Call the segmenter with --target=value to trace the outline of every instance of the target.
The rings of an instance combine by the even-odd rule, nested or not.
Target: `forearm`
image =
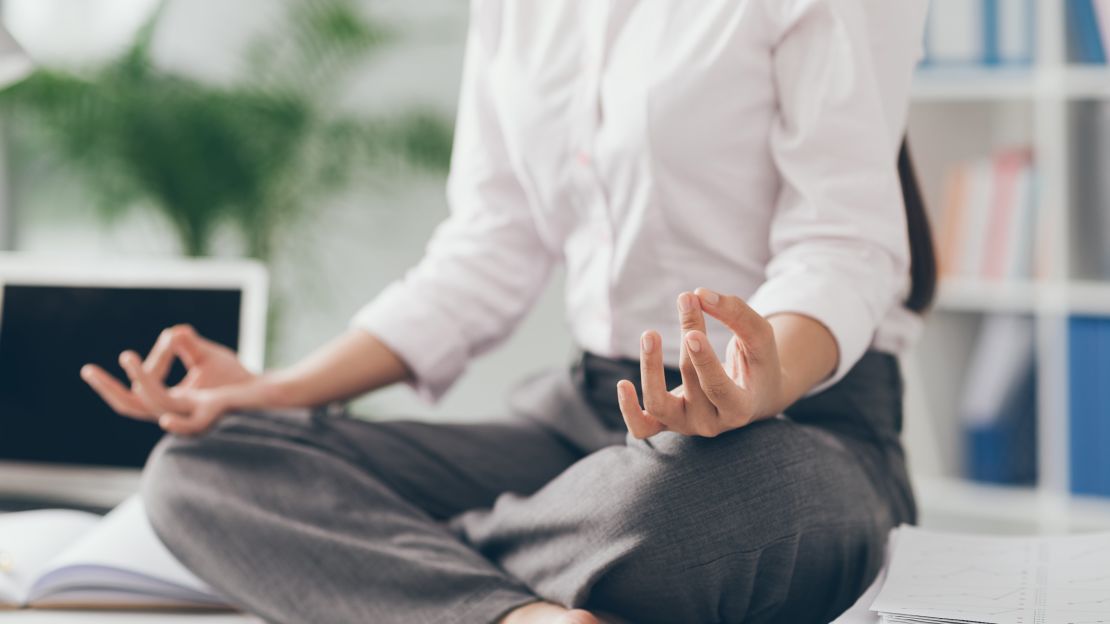
[[[808,316],[794,313],[773,314],[767,319],[773,328],[782,374],[780,399],[778,407],[780,411],[797,401],[810,390],[833,374],[839,361],[837,342],[830,331],[821,323]]]
[[[378,338],[362,330],[350,329],[288,368],[267,372],[236,390],[235,408],[248,409],[310,407],[349,399],[409,378],[411,374],[404,362]]]

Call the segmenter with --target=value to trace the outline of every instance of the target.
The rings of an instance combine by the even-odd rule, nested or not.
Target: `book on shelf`
[[[1069,360],[1068,365],[1070,484],[1073,493],[1087,495],[1110,496],[1110,391],[1110,318],[1077,316],[1069,318],[1068,333]]]
[[[1110,2],[1103,0],[1066,0],[1065,9],[1065,17],[1067,52],[1068,60],[1075,63],[1088,64],[1107,64],[1107,35],[1110,31]]]
[[[1110,0],[1094,0],[1094,6],[1097,23],[1097,30],[1101,41],[1104,55],[1108,47],[1106,43],[1110,42]]]
[[[985,316],[973,347],[959,409],[966,436],[966,476],[975,481],[1013,485],[1035,484],[1037,474],[1036,451],[1036,390],[1035,323],[1030,316],[1000,314]]]
[[[961,66],[1026,66],[1032,63],[1034,50],[1035,8],[1033,0],[931,0],[926,32],[924,67]]]
[[[998,281],[1030,279],[1035,273],[1035,234],[1037,227],[1037,181],[1032,152],[1029,148],[1016,148],[999,152],[991,157],[954,165],[945,176],[938,241],[940,270],[943,277],[982,278]]]
[[[229,608],[226,602],[179,563],[157,538],[147,519],[140,500],[133,497],[105,516],[70,510],[49,510],[17,512],[0,515],[0,608],[184,609],[225,610]]]
[[[1073,104],[1069,117],[1072,149],[1072,165],[1069,172],[1072,191],[1072,216],[1074,243],[1072,255],[1074,271],[1082,277],[1098,279],[1110,279],[1110,176],[1105,175],[1110,168],[1110,104],[1099,101],[1086,101]]]
[[[999,536],[947,533],[903,526],[893,531],[889,544],[890,561],[877,596],[871,606],[885,624],[983,624],[1094,623],[1110,621],[1110,602],[1107,598],[1106,583],[1110,566],[1110,533],[1104,532],[1062,536]]]

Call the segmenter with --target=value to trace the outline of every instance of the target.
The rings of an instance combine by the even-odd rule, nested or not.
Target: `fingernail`
[[[678,297],[677,305],[680,311],[684,313],[691,311],[692,307],[692,303],[690,299],[688,294],[684,293]]]
[[[707,304],[712,305],[716,305],[720,300],[720,295],[713,291],[706,289],[702,289],[701,297]]]
[[[699,340],[691,334],[687,334],[686,338],[686,342],[689,349],[693,352],[700,352],[702,347]]]
[[[161,416],[158,421],[159,426],[164,429],[168,427],[171,422],[171,418],[168,416]]]
[[[641,338],[641,345],[642,349],[645,354],[650,354],[652,351],[654,346],[654,342],[651,335],[645,333]]]
[[[92,376],[91,368],[87,364],[80,369],[80,377],[85,380],[89,380]]]

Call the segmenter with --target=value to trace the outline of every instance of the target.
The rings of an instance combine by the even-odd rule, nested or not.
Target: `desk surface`
[[[261,620],[248,615],[223,613],[217,614],[133,612],[104,611],[106,612],[82,611],[19,610],[21,611],[0,611],[0,624],[262,624]],[[869,591],[853,608],[836,620],[833,624],[878,624],[878,618],[867,609],[875,595]]]
[[[879,617],[868,609],[874,601],[881,589],[886,575],[886,569],[884,568],[868,589],[849,610],[836,619],[832,624],[879,624]]]
[[[0,623],[7,624],[163,624],[262,624],[261,620],[246,615],[222,613],[217,614],[175,613],[155,612],[79,611],[21,610],[19,611],[0,611]]]
[[[123,612],[62,611],[22,610],[20,611],[0,611],[0,624],[262,624],[262,621],[251,616],[240,614]],[[878,624],[878,618],[867,609],[877,593],[878,581],[855,605],[832,624]]]
[[[246,615],[236,614],[188,614],[137,612],[95,612],[22,610],[24,611],[0,611],[0,623],[5,624],[262,624],[261,620]],[[837,619],[833,624],[877,624],[878,619],[864,607],[854,608]]]
[[[261,620],[248,615],[220,613],[183,613],[59,611],[20,610],[22,611],[0,611],[0,624],[262,624]],[[878,624],[879,618],[867,609],[875,598],[885,577],[885,570],[852,608],[831,624]]]

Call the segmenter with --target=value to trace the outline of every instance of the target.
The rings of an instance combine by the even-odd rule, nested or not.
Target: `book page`
[[[11,606],[21,606],[26,600],[30,587],[45,565],[59,553],[76,542],[100,521],[100,516],[84,512],[65,510],[44,510],[0,514],[0,557],[8,570],[0,570],[0,604]]]
[[[1110,622],[1110,600],[1106,596],[1106,587],[1110,582],[1110,533],[1057,537],[995,537],[942,534],[911,528],[897,530],[894,555],[886,583],[872,607],[873,611],[898,616],[886,618],[892,622],[976,622],[990,624],[1041,624],[1051,622]]]
[[[112,604],[118,604],[120,595],[133,594],[137,603],[148,604],[160,601],[165,604],[179,606],[182,602],[208,606],[218,606],[226,604],[215,593],[180,564],[158,539],[149,523],[140,499],[133,497],[119,506],[80,539],[51,560],[32,586],[28,600],[31,604],[46,603],[54,605],[65,604],[70,593],[83,604],[90,604],[90,597],[102,591],[107,599],[110,593]]]

